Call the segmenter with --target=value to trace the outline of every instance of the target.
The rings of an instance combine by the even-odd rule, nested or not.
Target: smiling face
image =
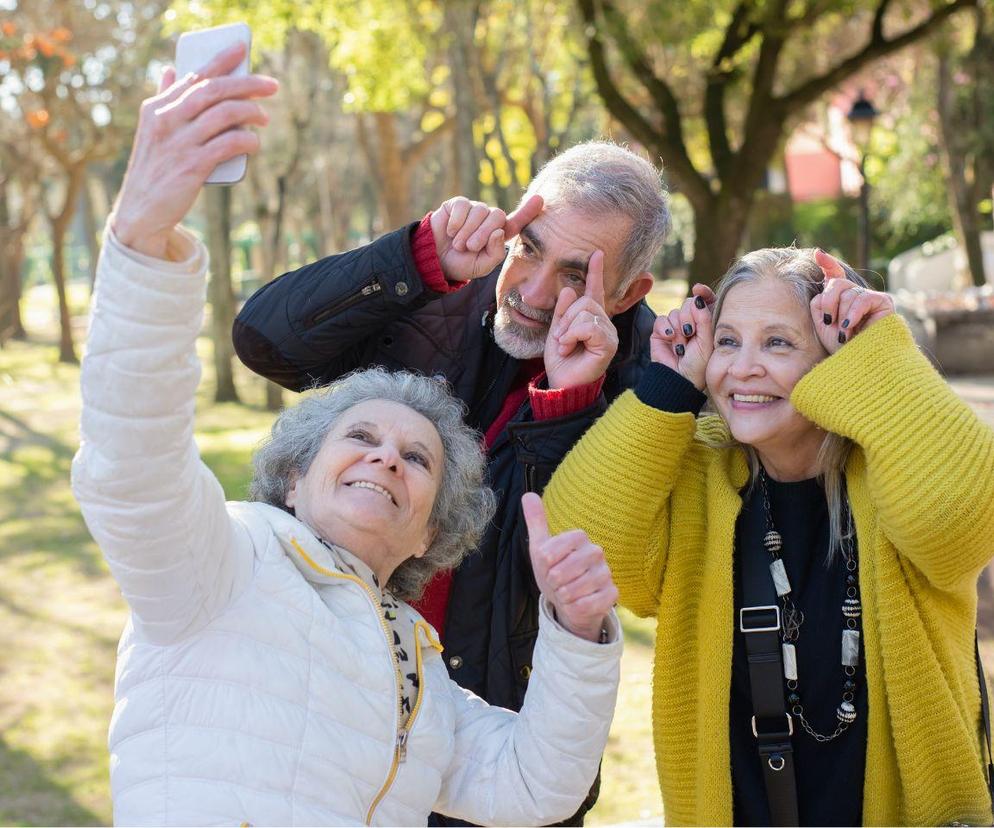
[[[430,420],[404,404],[383,400],[367,400],[346,410],[332,427],[306,473],[294,480],[285,500],[297,517],[325,540],[347,549],[369,565],[383,585],[406,558],[423,556],[435,534],[430,519],[442,477],[444,456],[441,438]]]
[[[571,286],[580,296],[584,293],[588,261],[594,251],[600,249],[604,254],[605,309],[609,317],[622,312],[639,300],[646,291],[638,292],[641,282],[637,279],[621,297],[615,295],[620,281],[619,260],[631,226],[631,219],[618,213],[595,217],[575,208],[548,201],[540,215],[526,226],[515,240],[504,262],[496,288],[498,308],[494,324],[495,339],[501,348],[515,358],[528,359],[542,356],[556,302],[563,288]]]
[[[815,334],[809,309],[800,300],[790,285],[774,278],[760,278],[735,285],[726,294],[714,331],[715,349],[707,365],[706,380],[712,402],[729,427],[734,439],[755,449],[769,472],[775,479],[798,479],[816,474],[817,455],[825,433],[795,410],[789,399],[794,386],[815,364],[828,355]]]

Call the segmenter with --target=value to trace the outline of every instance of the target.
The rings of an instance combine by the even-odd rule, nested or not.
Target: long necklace
[[[832,741],[846,731],[857,717],[854,701],[857,688],[856,671],[859,661],[859,646],[861,623],[861,604],[859,594],[858,562],[852,518],[847,499],[843,497],[845,530],[841,551],[845,567],[846,595],[842,607],[843,623],[841,645],[841,663],[843,674],[843,686],[842,699],[836,711],[837,726],[833,732],[826,735],[815,730],[806,718],[801,696],[797,666],[796,647],[804,615],[795,605],[791,593],[791,588],[781,555],[783,545],[782,538],[774,525],[765,468],[759,474],[763,497],[767,528],[763,542],[771,557],[770,569],[776,591],[781,602],[783,619],[781,633],[784,672],[788,691],[787,704],[806,732],[817,741],[822,743]]]

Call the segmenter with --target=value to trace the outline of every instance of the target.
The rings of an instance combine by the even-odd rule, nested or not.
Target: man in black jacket
[[[547,164],[532,181],[518,209],[510,215],[464,198],[451,199],[421,221],[347,253],[331,256],[279,277],[252,296],[234,322],[234,343],[239,356],[251,369],[294,391],[325,384],[350,371],[376,364],[445,378],[467,407],[466,421],[485,435],[490,483],[498,497],[498,512],[478,551],[449,576],[432,581],[419,608],[441,634],[451,678],[493,704],[519,710],[527,685],[537,628],[537,590],[530,568],[520,498],[525,491],[541,491],[560,460],[614,397],[634,384],[648,360],[648,347],[654,316],[642,300],[652,286],[650,266],[669,228],[669,212],[657,169],[628,150],[610,143],[592,142],[573,147]]]

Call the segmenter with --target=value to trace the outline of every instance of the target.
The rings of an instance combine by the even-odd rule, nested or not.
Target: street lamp
[[[870,255],[869,194],[870,187],[865,173],[865,163],[869,148],[873,124],[879,113],[870,100],[866,98],[865,93],[862,89],[859,96],[854,102],[847,116],[851,126],[852,139],[859,153],[859,170],[861,178],[860,197],[859,258],[858,265],[862,271],[869,269]]]

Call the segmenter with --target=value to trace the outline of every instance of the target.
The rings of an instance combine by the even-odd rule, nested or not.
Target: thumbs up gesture
[[[606,618],[617,600],[618,593],[604,558],[603,550],[591,542],[586,533],[581,530],[571,530],[551,537],[543,504],[538,494],[528,493],[522,497],[522,508],[528,529],[530,554],[534,576],[541,592],[553,606],[559,623],[576,636],[592,641],[598,641]]]

